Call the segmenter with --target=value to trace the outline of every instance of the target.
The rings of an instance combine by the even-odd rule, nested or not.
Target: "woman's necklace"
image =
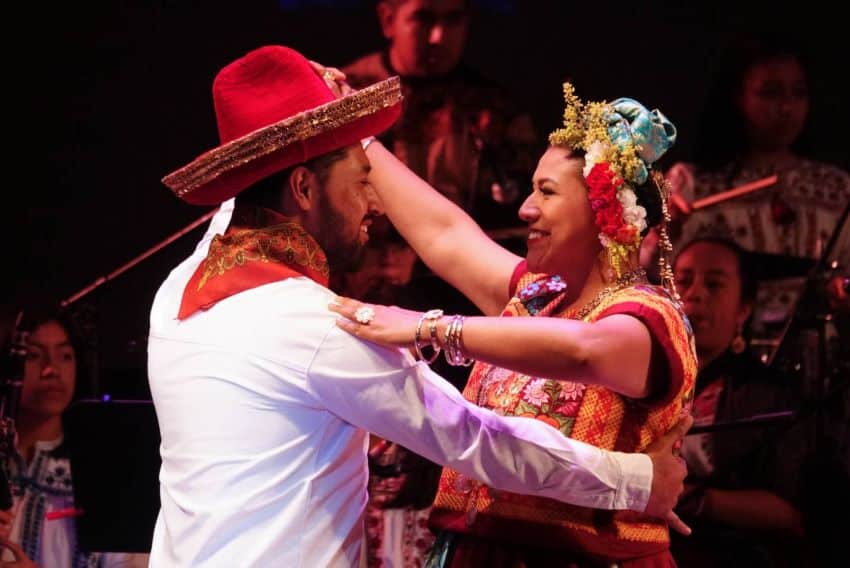
[[[602,290],[591,300],[582,306],[579,310],[574,313],[573,318],[578,320],[582,320],[606,299],[615,293],[623,289],[639,283],[647,283],[646,271],[642,268],[638,268],[629,272],[623,274],[611,284]]]

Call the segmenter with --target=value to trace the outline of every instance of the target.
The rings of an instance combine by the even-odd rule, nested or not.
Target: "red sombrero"
[[[279,171],[317,156],[358,142],[363,138],[378,134],[388,128],[399,116],[402,96],[398,77],[393,77],[338,99],[304,56],[289,48],[281,46],[265,46],[251,52],[223,68],[213,82],[213,96],[221,145],[201,155],[189,164],[163,178],[162,182],[184,201],[199,205],[216,205],[234,196],[254,183]]]

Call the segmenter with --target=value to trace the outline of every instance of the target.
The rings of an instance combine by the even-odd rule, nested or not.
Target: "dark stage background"
[[[7,28],[21,27],[27,42],[7,48],[5,84],[16,100],[5,113],[11,135],[7,141],[4,241],[9,244],[0,296],[12,308],[28,297],[66,298],[181,229],[209,210],[183,204],[162,185],[159,178],[217,144],[210,90],[214,75],[225,63],[262,44],[277,43],[292,46],[311,58],[337,67],[383,45],[370,1],[317,1],[197,2],[160,0],[147,2],[32,3],[25,14],[7,13]],[[816,157],[850,167],[848,141],[847,32],[841,30],[842,21],[819,3],[795,3],[791,9],[775,3],[740,4],[729,1],[684,4],[661,1],[621,3],[492,0],[475,2],[466,60],[509,88],[545,134],[559,123],[562,107],[560,83],[570,77],[584,98],[629,96],[662,109],[679,128],[680,141],[668,161],[688,157],[714,60],[731,32],[753,25],[789,30],[805,40],[813,60],[813,129],[819,144]],[[204,229],[199,228],[81,300],[94,319],[104,388],[116,396],[147,396],[144,368],[147,313],[158,283],[192,248]]]

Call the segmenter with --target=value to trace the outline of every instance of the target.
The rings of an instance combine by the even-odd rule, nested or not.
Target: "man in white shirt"
[[[358,565],[361,557],[362,513],[366,503],[368,435],[369,431],[502,490],[535,494],[600,509],[632,509],[670,517],[686,470],[670,449],[690,424],[685,421],[648,455],[607,452],[566,438],[546,424],[533,420],[503,417],[466,402],[454,388],[406,352],[382,348],[355,338],[335,326],[336,317],[327,307],[336,297],[327,287],[329,273],[354,262],[366,242],[371,219],[381,211],[368,182],[369,162],[359,142],[387,128],[398,116],[401,99],[397,77],[338,99],[304,56],[285,47],[267,46],[249,53],[221,70],[214,83],[213,94],[222,144],[163,179],[178,196],[194,204],[223,204],[194,253],[172,271],[157,293],[150,316],[149,379],[162,437],[161,506],[152,546],[150,566],[272,566],[305,567]]]

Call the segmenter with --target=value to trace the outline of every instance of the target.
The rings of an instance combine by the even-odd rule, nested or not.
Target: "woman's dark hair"
[[[749,252],[735,242],[726,238],[720,237],[707,236],[693,239],[680,249],[676,257],[676,261],[687,250],[693,246],[700,243],[704,243],[716,245],[725,248],[733,254],[736,258],[739,277],[741,284],[740,298],[742,302],[751,304],[755,303],[758,286],[758,281],[755,271],[755,265]],[[677,263],[674,261],[673,266]]]
[[[694,160],[700,167],[710,170],[719,168],[737,159],[746,148],[745,121],[738,108],[737,100],[745,77],[749,70],[758,65],[776,60],[796,60],[808,72],[810,68],[804,48],[788,34],[772,34],[737,35],[729,41],[716,66],[707,102],[698,124]],[[807,127],[793,144],[795,152],[806,154],[809,148]],[[811,77],[807,77],[808,84],[812,84]]]
[[[645,236],[651,228],[661,224],[663,217],[663,205],[661,195],[661,191],[652,175],[649,175],[646,182],[634,188],[635,193],[638,205],[642,206],[646,211],[646,222],[647,226],[641,234],[641,236]]]

